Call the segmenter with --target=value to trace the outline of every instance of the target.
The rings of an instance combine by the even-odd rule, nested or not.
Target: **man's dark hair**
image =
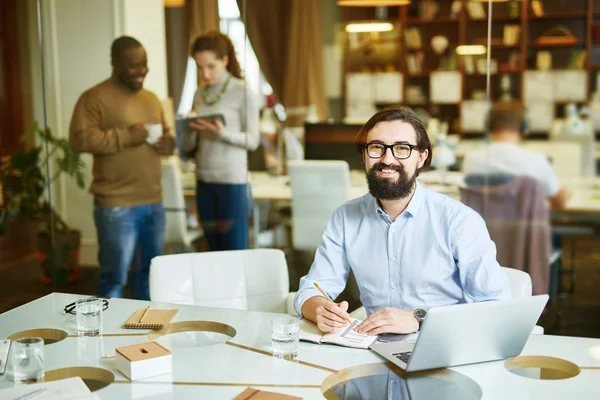
[[[121,36],[113,41],[111,48],[111,61],[118,61],[123,51],[130,48],[143,47],[141,43],[133,37],[127,36]]]
[[[523,106],[519,102],[513,101],[508,101],[504,102],[499,102],[492,105],[489,115],[489,129],[491,133],[502,131],[511,131],[524,133],[525,117],[525,111]]]
[[[355,140],[355,145],[358,152],[362,156],[366,150],[365,147],[368,134],[379,122],[390,121],[402,121],[410,124],[414,129],[416,133],[416,144],[420,152],[428,150],[428,156],[423,165],[417,172],[425,170],[430,166],[432,158],[432,147],[425,127],[414,111],[410,107],[399,106],[389,106],[373,115],[361,128]]]

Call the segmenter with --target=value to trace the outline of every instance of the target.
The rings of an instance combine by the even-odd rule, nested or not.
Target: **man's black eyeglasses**
[[[381,143],[369,143],[365,145],[367,154],[370,158],[377,159],[382,158],[385,154],[388,148],[391,149],[392,154],[395,158],[400,159],[406,159],[410,157],[413,149],[418,148],[418,146],[406,143],[389,145]]]
[[[74,302],[69,304],[64,307],[64,312],[67,313],[71,314],[76,315],[76,311],[75,310],[76,306],[76,302]],[[108,300],[104,299],[102,300],[103,306],[103,311],[104,311],[108,308],[109,304]]]

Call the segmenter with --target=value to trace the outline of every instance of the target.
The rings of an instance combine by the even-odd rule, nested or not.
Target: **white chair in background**
[[[155,257],[151,262],[150,275],[150,296],[152,301],[256,311],[296,314],[293,308],[293,298],[295,293],[289,293],[289,281],[287,264],[283,251],[276,249],[252,249],[250,250],[222,251],[179,254]]]
[[[350,199],[350,192],[351,186],[349,166],[347,162],[339,160],[296,160],[288,162],[288,168],[292,193],[292,244],[294,249],[299,250],[314,251],[322,241],[322,236],[327,223],[336,209]]]
[[[508,278],[509,284],[512,294],[512,298],[517,299],[532,296],[532,283],[530,275],[526,272],[511,268],[503,267],[501,268],[506,274]],[[358,319],[363,320],[367,317],[365,307],[361,307],[350,313],[351,317]],[[542,326],[536,325],[532,331],[532,334],[544,334],[544,329]]]
[[[181,248],[184,250],[190,248],[192,243],[203,235],[202,230],[192,231],[188,231],[187,226],[187,219],[181,172],[176,157],[170,157],[162,160],[162,189],[163,203],[165,210],[165,247],[172,249]]]

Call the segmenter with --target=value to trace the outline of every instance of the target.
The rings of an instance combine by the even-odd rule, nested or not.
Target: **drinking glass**
[[[43,381],[44,373],[44,339],[37,337],[30,337],[18,339],[12,343],[11,354],[11,358],[14,381],[18,383],[35,383]]]
[[[101,298],[89,298],[79,299],[76,304],[77,327],[79,336],[94,336],[100,334],[102,331],[102,323],[103,301]]]
[[[292,316],[285,316],[272,320],[272,353],[275,358],[293,359],[297,356],[299,348],[299,319]]]

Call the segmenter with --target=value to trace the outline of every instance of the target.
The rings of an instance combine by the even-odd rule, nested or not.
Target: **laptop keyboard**
[[[412,354],[412,351],[407,351],[409,352],[403,352],[395,353],[391,354],[394,356],[405,363],[408,364],[408,362]]]

